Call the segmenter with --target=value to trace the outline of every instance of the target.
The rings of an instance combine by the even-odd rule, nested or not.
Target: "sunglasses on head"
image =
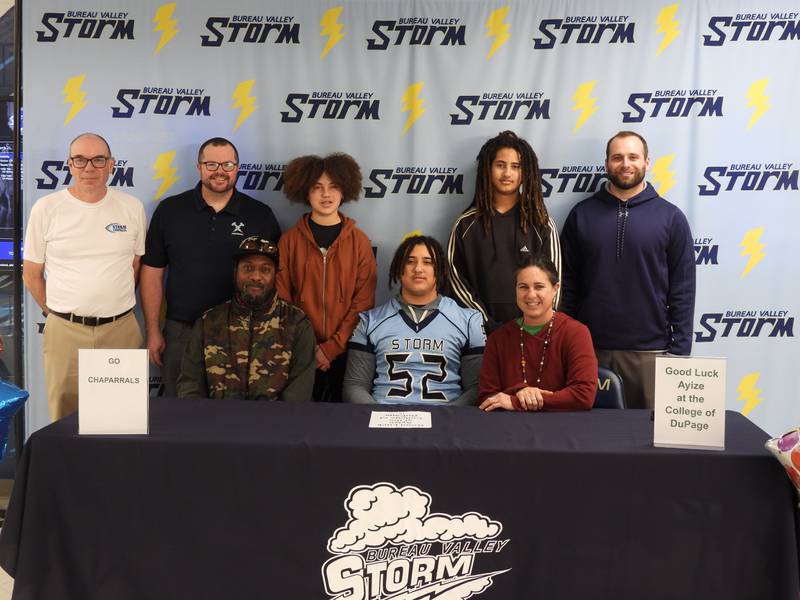
[[[278,246],[274,243],[272,241],[256,237],[249,237],[242,241],[239,247],[240,250],[251,251],[268,254],[275,254],[278,250]]]

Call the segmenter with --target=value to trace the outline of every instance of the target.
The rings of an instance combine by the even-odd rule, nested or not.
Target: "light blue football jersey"
[[[376,402],[390,404],[445,404],[455,401],[462,393],[460,373],[461,356],[482,353],[485,345],[482,316],[477,311],[460,307],[450,298],[441,295],[439,306],[418,323],[414,322],[403,309],[403,305],[395,298],[376,308],[360,313],[360,320],[350,340],[349,347],[374,354],[376,370],[372,394]]]

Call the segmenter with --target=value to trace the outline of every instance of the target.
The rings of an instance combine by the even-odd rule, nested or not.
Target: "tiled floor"
[[[13,588],[13,580],[4,570],[0,569],[0,600],[10,600]]]

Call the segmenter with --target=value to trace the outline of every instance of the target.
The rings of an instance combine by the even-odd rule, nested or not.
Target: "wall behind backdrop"
[[[793,109],[800,92],[800,23],[797,3],[786,0],[711,1],[670,3],[649,0],[480,2],[467,0],[245,1],[184,0],[170,3],[87,0],[27,0],[23,5],[24,106],[25,113],[24,200],[26,217],[36,198],[68,184],[67,145],[79,132],[96,131],[107,137],[118,163],[110,183],[141,198],[149,216],[161,199],[196,185],[196,149],[201,142],[215,134],[232,139],[241,153],[239,189],[271,205],[284,229],[292,226],[304,208],[289,204],[281,193],[283,165],[298,154],[346,151],[359,160],[365,177],[363,198],[344,207],[376,244],[380,275],[378,300],[387,299],[386,274],[392,251],[407,233],[418,230],[445,242],[454,218],[472,201],[476,154],[485,139],[509,128],[530,140],[540,159],[546,205],[560,227],[573,204],[602,185],[605,142],[616,130],[633,129],[648,138],[652,163],[648,178],[660,193],[685,211],[693,230],[699,271],[693,355],[728,357],[728,408],[742,412],[774,435],[800,424],[793,379],[800,357],[794,331],[800,291],[795,263],[800,241],[792,225],[800,214],[798,187],[800,126]],[[29,295],[26,299],[26,342],[29,432],[48,423],[41,360],[40,312]]]

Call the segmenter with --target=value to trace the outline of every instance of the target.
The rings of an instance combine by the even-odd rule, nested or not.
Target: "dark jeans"
[[[183,322],[166,319],[163,332],[166,346],[162,356],[163,366],[161,370],[162,386],[159,395],[171,397],[177,396],[176,385],[180,371],[182,358],[192,330],[193,325]]]
[[[342,389],[347,360],[347,352],[332,361],[329,370],[325,372],[316,369],[314,386],[312,394],[314,401],[321,402],[342,402]]]

